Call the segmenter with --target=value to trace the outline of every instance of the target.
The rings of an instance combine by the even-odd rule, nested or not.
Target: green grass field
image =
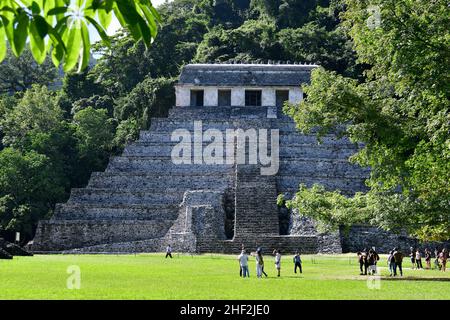
[[[270,278],[256,279],[255,262],[251,257],[250,266],[250,278],[244,279],[239,277],[239,267],[235,256],[219,255],[205,255],[195,256],[175,254],[173,259],[165,259],[163,254],[141,254],[139,255],[37,255],[33,257],[16,257],[12,260],[0,260],[0,299],[201,299],[405,299],[450,299],[450,271],[445,273],[434,270],[411,270],[408,261],[404,261],[404,278],[397,280],[389,279],[384,256],[380,260],[381,279],[379,289],[369,289],[367,276],[360,276],[355,255],[328,255],[302,256],[304,272],[301,276],[293,273],[292,256],[282,257],[282,276],[277,279],[272,257],[265,256],[265,269]],[[68,268],[72,265],[79,266],[81,273],[81,289],[67,289]]]

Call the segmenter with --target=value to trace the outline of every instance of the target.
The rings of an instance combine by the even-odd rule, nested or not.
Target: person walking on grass
[[[425,250],[425,255],[426,269],[431,269],[431,252],[427,247]]]
[[[165,258],[170,257],[172,260],[172,256],[171,252],[172,254],[172,249],[170,245],[170,243],[166,248],[166,253]]]
[[[436,247],[434,251],[435,257],[434,263],[435,267],[435,269],[437,269],[441,270],[441,266],[439,262],[439,255],[440,253],[437,247]]]
[[[447,249],[444,248],[439,255],[439,260],[441,265],[441,269],[444,273],[446,270],[446,265],[448,258],[449,254],[447,250]]]
[[[422,262],[421,257],[422,259],[422,256],[419,249],[417,249],[415,256],[416,265],[417,269],[423,269]]]
[[[387,261],[389,269],[390,275],[391,277],[394,276],[395,261],[394,256],[394,250],[391,250],[388,256]]]
[[[264,262],[261,248],[258,248],[256,252],[255,258],[256,260],[256,267],[257,277],[260,278],[261,278],[263,274],[267,277],[267,275],[264,271]]]
[[[248,259],[249,261],[248,255],[247,255],[245,250],[242,250],[241,254],[238,257],[238,258],[242,272],[242,276],[243,278],[248,277],[250,277],[248,267]]]
[[[273,252],[273,253],[275,257],[275,266],[277,270],[277,276],[280,277],[281,261],[281,255],[280,250],[275,249]]]
[[[364,248],[364,249],[361,253],[361,261],[364,268],[364,273],[360,267],[361,271],[361,275],[367,275],[367,270],[369,267],[369,255],[366,248]]]
[[[378,254],[375,249],[375,247],[372,247],[371,252],[372,257],[373,261],[372,268],[372,273],[375,274],[377,273],[377,262],[378,262],[380,258]]]
[[[293,256],[294,268],[294,273],[297,273],[297,268],[299,268],[300,275],[302,272],[302,263],[300,255],[301,254],[297,251],[294,257]]]
[[[397,276],[397,269],[399,270],[400,274],[400,276],[403,276],[402,269],[403,253],[397,248],[395,248],[393,253],[395,265],[394,266],[394,276]]]
[[[239,266],[240,270],[239,275],[240,273],[240,277],[242,277],[242,268],[240,264],[240,263],[239,261]],[[245,248],[244,244],[241,244],[241,252],[245,250]]]
[[[366,248],[364,248],[362,252],[358,252],[357,254],[360,267],[360,275],[364,275],[365,273],[367,276],[367,266],[368,268],[367,259],[367,255]]]
[[[411,260],[412,268],[413,269],[415,269],[415,251],[413,247],[410,247],[410,253],[409,255]]]

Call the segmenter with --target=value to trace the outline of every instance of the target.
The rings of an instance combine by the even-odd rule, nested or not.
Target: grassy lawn
[[[272,256],[265,256],[265,270],[270,278],[256,279],[255,262],[251,257],[250,266],[250,279],[239,278],[239,267],[235,256],[219,255],[207,255],[195,256],[175,254],[173,259],[165,259],[163,254],[141,254],[139,255],[37,255],[33,257],[16,257],[12,260],[0,260],[0,299],[403,299],[450,299],[450,270],[445,273],[434,270],[411,270],[408,261],[404,260],[404,278],[397,280],[389,279],[384,256],[380,259],[381,277],[379,289],[368,289],[367,276],[360,276],[355,254],[328,256],[302,256],[304,272],[301,276],[293,273],[292,256],[282,257],[282,276],[277,279]],[[81,289],[68,290],[66,284],[69,275],[66,269],[72,265],[80,266],[81,274]]]

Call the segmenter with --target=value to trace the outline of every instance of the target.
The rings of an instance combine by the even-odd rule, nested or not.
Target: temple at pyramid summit
[[[287,198],[293,197],[300,183],[309,185],[320,183],[330,190],[338,189],[349,195],[366,190],[364,182],[370,170],[350,164],[348,159],[357,149],[356,145],[332,135],[325,136],[319,145],[315,135],[301,134],[290,117],[283,114],[282,107],[285,102],[298,103],[303,99],[302,85],[309,83],[312,70],[318,66],[297,64],[190,64],[183,67],[178,82],[175,86],[176,101],[167,118],[153,118],[149,129],[141,132],[138,140],[126,146],[122,154],[111,158],[105,172],[93,172],[86,188],[72,189],[68,203],[57,204],[53,218],[39,222],[34,242],[34,251],[39,252],[162,252],[169,243],[175,251],[201,253],[205,252],[238,253],[242,245],[252,250],[258,247],[268,251],[276,248],[286,252],[300,251],[306,253],[347,251],[348,243],[344,235],[339,233],[320,234],[315,227],[315,223],[277,204],[277,196],[282,193]]]

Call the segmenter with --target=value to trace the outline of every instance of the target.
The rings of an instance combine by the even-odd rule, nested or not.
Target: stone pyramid
[[[173,107],[167,118],[153,118],[149,130],[141,132],[138,140],[125,148],[122,155],[111,158],[106,171],[93,173],[86,188],[73,189],[67,203],[57,205],[54,216],[49,220],[40,221],[34,242],[34,251],[39,252],[69,251],[74,252],[142,252],[163,251],[169,242],[177,251],[237,253],[242,245],[251,249],[261,247],[268,251],[278,247],[285,252],[300,250],[304,253],[313,253],[321,251],[339,251],[339,241],[336,236],[322,237],[314,231],[303,234],[295,227],[296,233],[280,232],[280,210],[275,203],[278,194],[294,195],[300,183],[308,184],[319,183],[330,189],[339,189],[349,194],[365,189],[364,181],[369,171],[350,164],[347,159],[358,147],[344,139],[338,139],[332,135],[325,136],[321,145],[314,135],[304,135],[298,132],[292,119],[282,114],[281,110],[271,110],[266,107]],[[193,130],[194,121],[201,121],[203,130],[216,129],[223,131],[227,129],[278,129],[280,145],[279,152],[280,163],[277,175],[261,176],[259,165],[213,164],[174,164],[171,155],[173,148],[177,143],[172,141],[171,134],[178,129]]]

